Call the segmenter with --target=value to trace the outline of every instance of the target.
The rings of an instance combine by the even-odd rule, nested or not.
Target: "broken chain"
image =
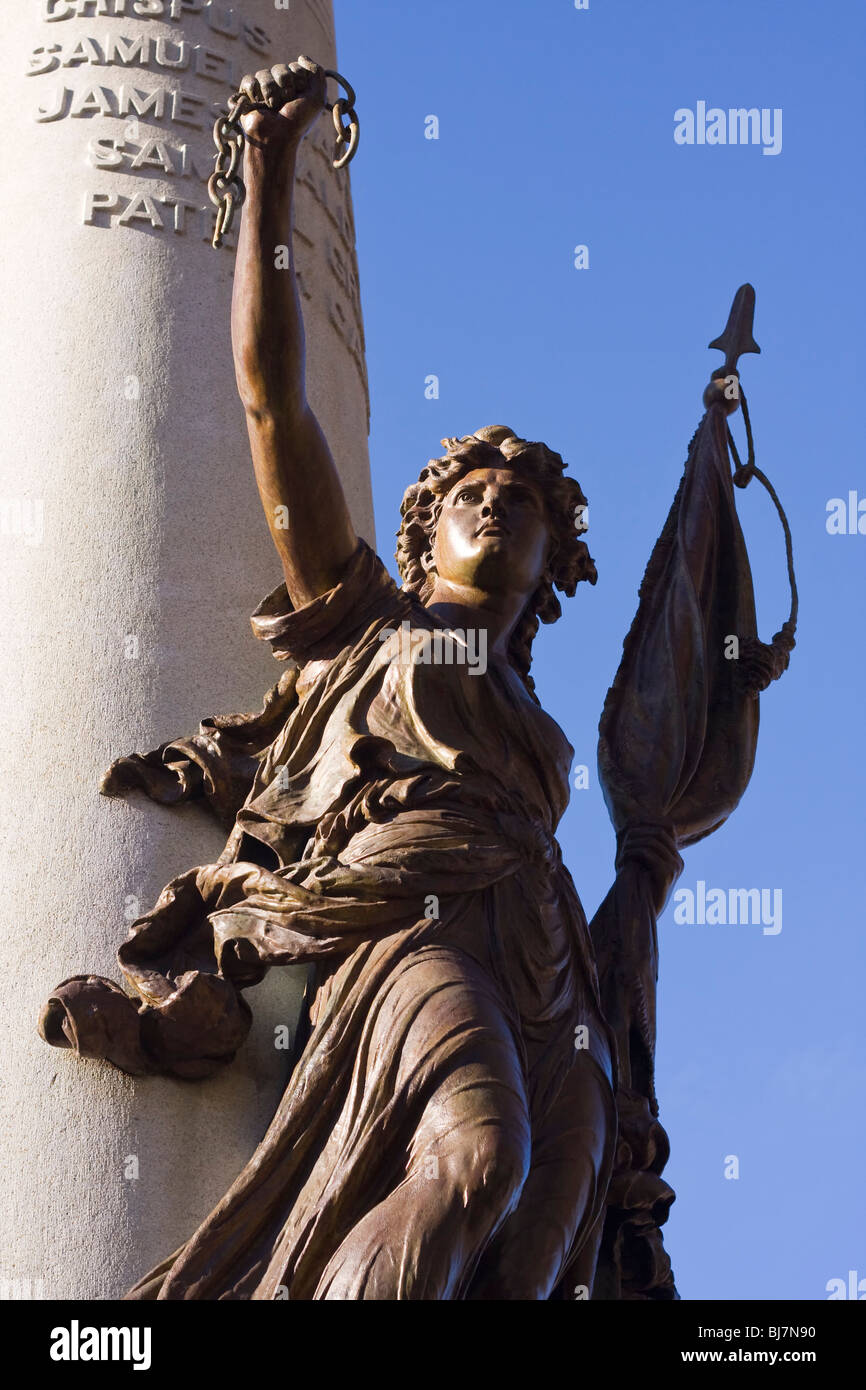
[[[236,92],[229,100],[226,111],[215,121],[213,136],[217,151],[214,171],[208,181],[208,195],[217,208],[213,241],[214,248],[218,249],[231,227],[235,212],[244,203],[246,191],[239,169],[245,141],[240,118],[254,106],[244,92]],[[325,69],[325,77],[335,80],[346,93],[324,107],[332,113],[336,139],[334,170],[342,169],[351,161],[358,147],[360,132],[359,121],[355,108],[355,91],[339,73]]]

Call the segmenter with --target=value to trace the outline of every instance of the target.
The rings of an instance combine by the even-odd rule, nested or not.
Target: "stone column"
[[[225,839],[198,808],[166,811],[137,796],[118,802],[98,796],[99,776],[114,757],[194,730],[201,716],[256,708],[281,669],[251,634],[248,614],[281,576],[254,486],[242,409],[235,393],[228,326],[235,237],[218,253],[210,247],[212,212],[204,183],[213,161],[212,122],[243,73],[305,54],[337,67],[330,0],[130,0],[33,0],[4,12],[4,201],[0,246],[4,320],[2,489],[0,493],[0,629],[4,645],[0,762],[3,772],[0,926],[2,930],[4,1111],[0,1128],[4,1189],[0,1297],[113,1298],[190,1235],[240,1171],[269,1122],[286,1077],[286,1052],[275,1048],[275,1027],[297,1017],[298,972],[275,972],[248,996],[257,1017],[253,1034],[231,1069],[205,1084],[128,1079],[106,1066],[45,1046],[35,1033],[39,1006],[61,978],[85,971],[118,977],[113,957],[131,919],[148,908],[167,879],[218,854]],[[307,331],[310,396],[340,466],[358,530],[372,540],[366,379],[348,172],[331,170],[333,128],[325,116],[304,144],[295,241]]]

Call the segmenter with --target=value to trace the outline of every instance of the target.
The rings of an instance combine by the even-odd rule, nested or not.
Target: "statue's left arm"
[[[655,1002],[658,955],[656,920],[683,865],[679,852],[718,829],[735,809],[752,775],[757,741],[760,692],[786,668],[794,641],[797,606],[789,528],[771,485],[755,466],[747,407],[735,363],[741,351],[759,351],[750,335],[754,292],[746,285],[737,293],[726,333],[712,344],[727,352],[725,365],[717,370],[704,396],[706,412],[691,442],[682,481],[641,583],[639,609],[624,644],[622,661],[606,700],[599,731],[599,777],[617,836],[616,879],[591,924],[605,1016],[618,1041],[620,1158],[608,1197],[608,1225],[600,1263],[601,1297],[677,1297],[659,1228],[675,1195],[660,1176],[668,1155],[667,1135],[659,1122],[654,1084]],[[757,476],[773,496],[785,528],[792,593],[791,615],[769,645],[758,639],[751,569],[734,502],[734,482],[741,486]],[[728,416],[742,404],[749,445],[748,463],[741,465],[728,426]]]

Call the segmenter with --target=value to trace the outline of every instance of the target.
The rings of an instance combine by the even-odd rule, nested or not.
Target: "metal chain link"
[[[226,113],[219,116],[214,125],[213,137],[218,152],[215,159],[215,169],[208,181],[208,191],[210,199],[217,207],[213,245],[217,249],[221,246],[223,238],[230,229],[236,208],[243,204],[246,194],[245,186],[238,172],[244,144],[244,134],[240,124],[240,117],[249,104],[246,94],[237,93],[230,99]]]
[[[331,107],[336,136],[336,145],[338,156],[333,162],[334,169],[341,169],[351,161],[357,149],[360,133],[359,122],[354,103],[356,99],[354,90],[346,80],[332,71],[327,71],[326,77],[334,77],[347,93],[345,98],[339,97]],[[339,151],[343,146],[347,147],[340,156]],[[345,115],[347,124],[342,123]]]
[[[238,171],[245,141],[240,118],[254,106],[244,92],[236,92],[229,100],[226,111],[215,122],[213,136],[217,151],[214,171],[208,181],[208,195],[217,209],[213,241],[214,248],[218,249],[231,227],[235,211],[245,202],[246,188]],[[324,107],[332,113],[336,137],[336,158],[332,161],[334,170],[342,169],[350,162],[357,150],[360,134],[359,120],[355,108],[355,91],[339,73],[326,69],[324,77],[334,79],[344,90],[347,95]]]

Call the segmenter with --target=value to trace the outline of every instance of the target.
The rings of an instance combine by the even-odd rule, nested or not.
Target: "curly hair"
[[[402,524],[397,534],[396,557],[404,589],[426,602],[434,589],[435,579],[424,567],[421,560],[432,555],[435,534],[444,499],[461,478],[475,469],[506,467],[540,485],[548,513],[553,544],[546,569],[513,632],[509,644],[509,660],[534,698],[534,683],[530,675],[532,644],[540,622],[547,624],[557,621],[563,612],[554,588],[572,597],[580,580],[597,581],[596,567],[580,534],[586,529],[585,516],[587,501],[576,479],[564,476],[565,466],[561,457],[542,443],[523,440],[505,426],[489,426],[465,437],[442,439],[447,454],[429,462],[420,475],[418,482],[407,489],[401,507]]]

